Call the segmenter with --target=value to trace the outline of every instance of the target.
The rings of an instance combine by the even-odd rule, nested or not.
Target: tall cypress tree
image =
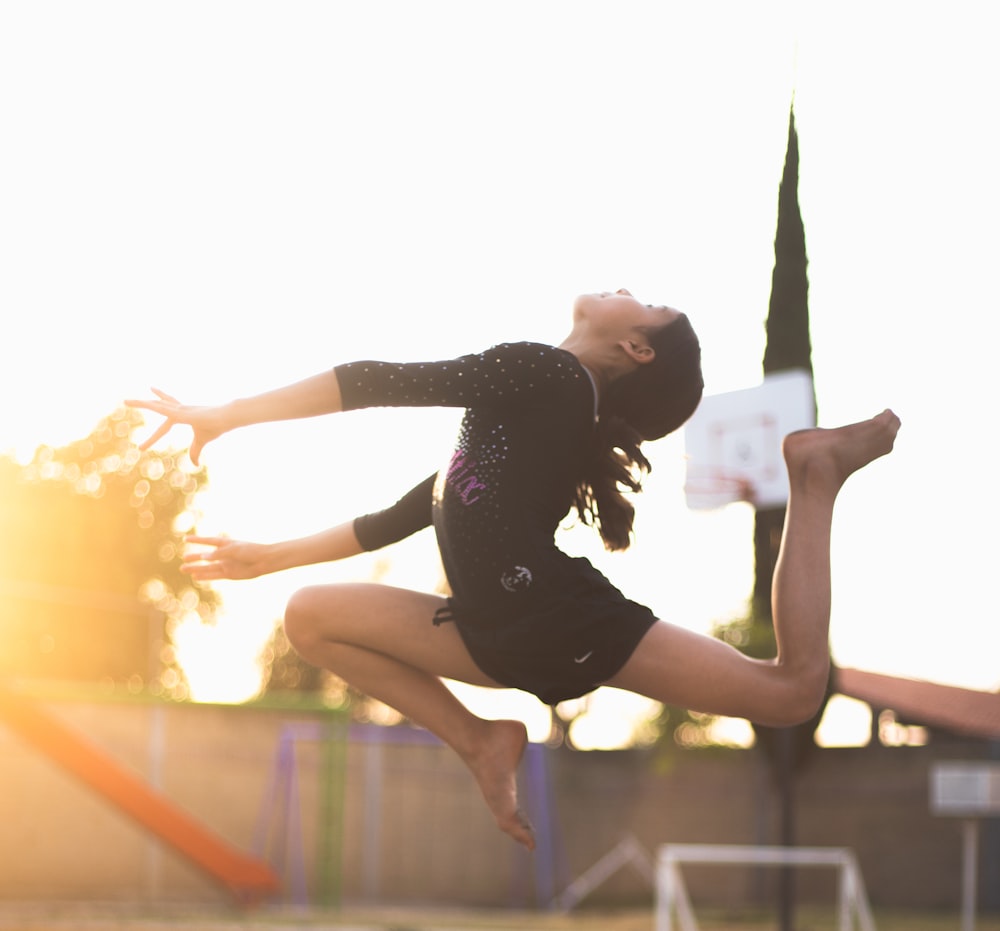
[[[807,259],[804,228],[798,201],[799,151],[793,107],[790,111],[785,164],[779,189],[777,223],[774,248],[775,259],[766,329],[766,343],[763,361],[764,375],[794,369],[812,372],[811,343],[809,329]],[[754,610],[757,617],[771,621],[771,584],[784,518],[784,507],[757,510],[755,525],[755,565]]]
[[[764,374],[791,369],[812,371],[810,335],[809,331],[807,259],[804,228],[798,201],[799,149],[793,107],[790,111],[785,163],[779,190],[777,223],[775,239],[775,261],[766,330],[767,340],[763,361]]]
[[[794,368],[812,373],[811,344],[809,329],[807,258],[804,229],[798,199],[799,149],[793,106],[790,110],[785,164],[779,189],[774,265],[767,323],[763,368],[765,376]],[[774,776],[779,805],[779,840],[782,845],[795,844],[795,771],[815,744],[812,737],[822,712],[822,707],[814,719],[796,727],[775,729],[755,726],[758,741],[768,755]],[[757,509],[754,529],[755,573],[753,616],[756,624],[766,626],[773,635],[771,604],[772,581],[785,517],[785,507]],[[782,872],[779,893],[779,908],[782,931],[790,931],[794,924],[794,889],[792,872],[786,869]]]

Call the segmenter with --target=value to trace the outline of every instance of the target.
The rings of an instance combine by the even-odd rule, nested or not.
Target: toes
[[[530,850],[535,850],[535,834],[533,826],[523,811],[519,808],[515,814],[515,822],[511,830],[507,831],[517,840]]]

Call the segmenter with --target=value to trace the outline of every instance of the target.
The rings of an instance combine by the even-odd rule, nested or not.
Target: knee
[[[308,661],[323,639],[322,622],[323,615],[329,611],[329,598],[327,594],[325,610],[321,612],[318,587],[308,587],[295,592],[287,603],[284,616],[284,630],[290,644],[300,656]]]
[[[824,704],[827,692],[829,676],[829,664],[822,664],[815,668],[797,673],[791,681],[781,715],[783,719],[777,726],[793,726],[808,722],[817,714]]]

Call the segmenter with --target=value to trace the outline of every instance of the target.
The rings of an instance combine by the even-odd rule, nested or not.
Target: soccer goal
[[[674,931],[675,914],[681,931],[699,931],[680,866],[684,864],[815,867],[831,867],[838,870],[838,903],[839,931],[853,931],[855,917],[860,931],[876,931],[859,867],[853,852],[845,848],[787,847],[776,846],[667,844],[659,848],[656,865],[656,931]]]

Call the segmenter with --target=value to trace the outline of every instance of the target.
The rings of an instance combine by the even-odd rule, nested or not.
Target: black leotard
[[[433,489],[436,478],[436,473],[428,477],[388,508],[360,516],[354,520],[353,527],[356,538],[364,550],[373,551],[399,541],[432,524],[432,503]]]
[[[592,441],[596,414],[595,389],[589,373],[570,352],[536,343],[515,343],[437,363],[356,362],[336,367],[345,410],[378,406],[458,406],[466,409],[451,461],[439,472],[434,488],[432,515],[442,559],[452,592],[450,609],[471,654],[482,670],[500,683],[531,691],[550,704],[584,693],[617,672],[655,618],[648,609],[626,599],[585,559],[568,557],[556,547],[553,534],[573,504],[575,489]],[[413,489],[409,525],[416,528],[420,491]]]

